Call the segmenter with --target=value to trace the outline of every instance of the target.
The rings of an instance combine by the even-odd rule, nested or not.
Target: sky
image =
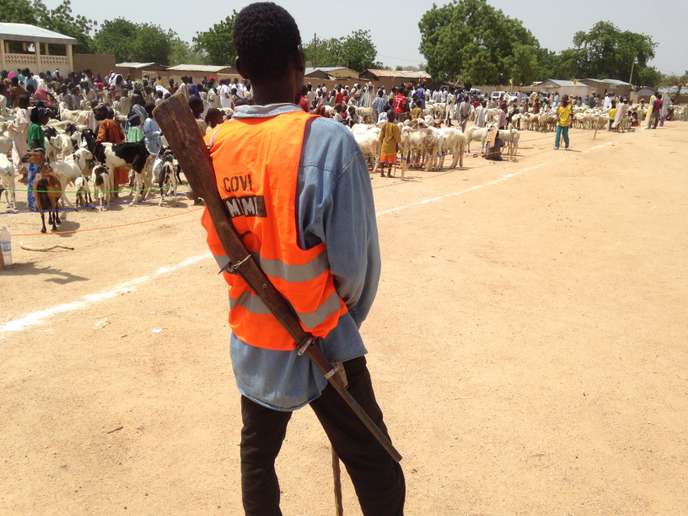
[[[648,0],[579,0],[573,3],[566,3],[538,0],[488,0],[490,4],[509,15],[520,19],[546,49],[558,51],[572,46],[573,34],[579,30],[587,30],[598,20],[610,20],[622,29],[650,34],[658,44],[653,65],[665,73],[681,73],[688,68],[688,38],[685,23],[688,18],[688,0],[668,0],[658,3]],[[350,0],[343,2],[321,2],[310,0],[285,0],[278,3],[286,8],[297,20],[303,41],[311,39],[316,32],[319,38],[342,36],[358,28],[370,30],[378,50],[378,59],[386,65],[417,65],[424,61],[418,49],[420,38],[418,23],[423,13],[432,7],[433,0]],[[155,0],[121,0],[105,3],[92,0],[72,0],[73,11],[102,22],[106,13],[109,18],[124,17],[137,22],[151,22],[176,31],[183,39],[190,40],[196,32],[204,30],[229,14],[234,9],[239,10],[250,2],[202,2],[198,4]],[[46,0],[46,4],[51,7],[58,5],[61,0]],[[336,5],[336,17],[330,13]],[[445,4],[442,0],[436,0],[437,5]],[[565,12],[560,5],[567,5]]]

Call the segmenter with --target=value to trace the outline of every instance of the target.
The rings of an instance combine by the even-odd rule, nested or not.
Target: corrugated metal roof
[[[118,63],[114,66],[121,68],[125,68],[140,69],[147,68],[155,66],[164,68],[164,66],[154,62],[145,63],[137,62],[124,62],[122,63]]]
[[[364,72],[370,73],[378,77],[408,78],[411,79],[420,79],[431,78],[431,76],[424,71],[399,71],[395,70],[375,69],[369,69]]]
[[[570,80],[550,79],[546,80],[542,82],[550,82],[558,86],[563,87],[574,87],[578,85],[580,85],[578,84]],[[580,84],[581,85],[584,86],[584,84]]]
[[[305,75],[307,75],[311,74],[315,72],[321,72],[325,74],[327,74],[327,70],[323,69],[325,68],[315,67],[317,68],[310,67],[306,67],[305,70]]]
[[[76,39],[44,28],[32,25],[19,23],[12,23],[0,22],[0,38],[23,41],[36,41],[48,43],[69,44],[73,44],[78,43]]]
[[[188,64],[182,64],[171,67],[169,67],[168,70],[173,71],[192,72],[196,72],[219,73],[226,70],[230,70],[233,68],[228,65],[222,66],[210,65]]]
[[[626,82],[620,80],[612,79],[602,79],[601,82],[602,82],[613,85],[617,85],[617,86],[621,85],[626,86],[630,86],[630,84]]]
[[[358,73],[350,68],[342,66],[334,66],[332,67],[307,67],[305,70],[305,75],[308,76],[315,74],[325,75],[330,77],[341,78],[358,78]]]

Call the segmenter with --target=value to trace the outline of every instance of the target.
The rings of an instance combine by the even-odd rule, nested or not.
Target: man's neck
[[[285,103],[295,103],[296,99],[296,95],[283,80],[269,83],[258,83],[253,85],[253,99],[255,104],[262,105]]]

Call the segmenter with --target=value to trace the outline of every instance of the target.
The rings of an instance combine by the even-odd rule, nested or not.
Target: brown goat
[[[35,178],[33,186],[33,190],[35,194],[36,207],[41,214],[42,226],[41,232],[46,233],[45,215],[45,211],[48,210],[48,222],[52,226],[51,231],[57,231],[57,225],[62,224],[59,217],[58,202],[61,196],[62,187],[59,180],[50,167],[45,161],[45,156],[42,150],[31,150],[22,159],[22,163],[30,163],[40,168]]]

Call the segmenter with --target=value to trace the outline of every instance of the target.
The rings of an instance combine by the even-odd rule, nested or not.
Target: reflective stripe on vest
[[[245,244],[269,279],[294,308],[304,329],[318,337],[324,337],[334,329],[347,310],[345,304],[337,294],[324,245],[319,244],[309,249],[300,249],[298,242],[297,217],[297,184],[306,125],[315,117],[301,111],[296,111],[269,118],[234,119],[218,126],[210,142],[210,152],[215,171],[218,191],[226,204],[234,226]],[[234,334],[249,345],[274,350],[294,350],[296,345],[265,305],[238,274],[223,273],[229,287],[230,308],[229,321]],[[202,222],[208,233],[208,244],[219,266],[224,267],[229,263],[206,210]]]

